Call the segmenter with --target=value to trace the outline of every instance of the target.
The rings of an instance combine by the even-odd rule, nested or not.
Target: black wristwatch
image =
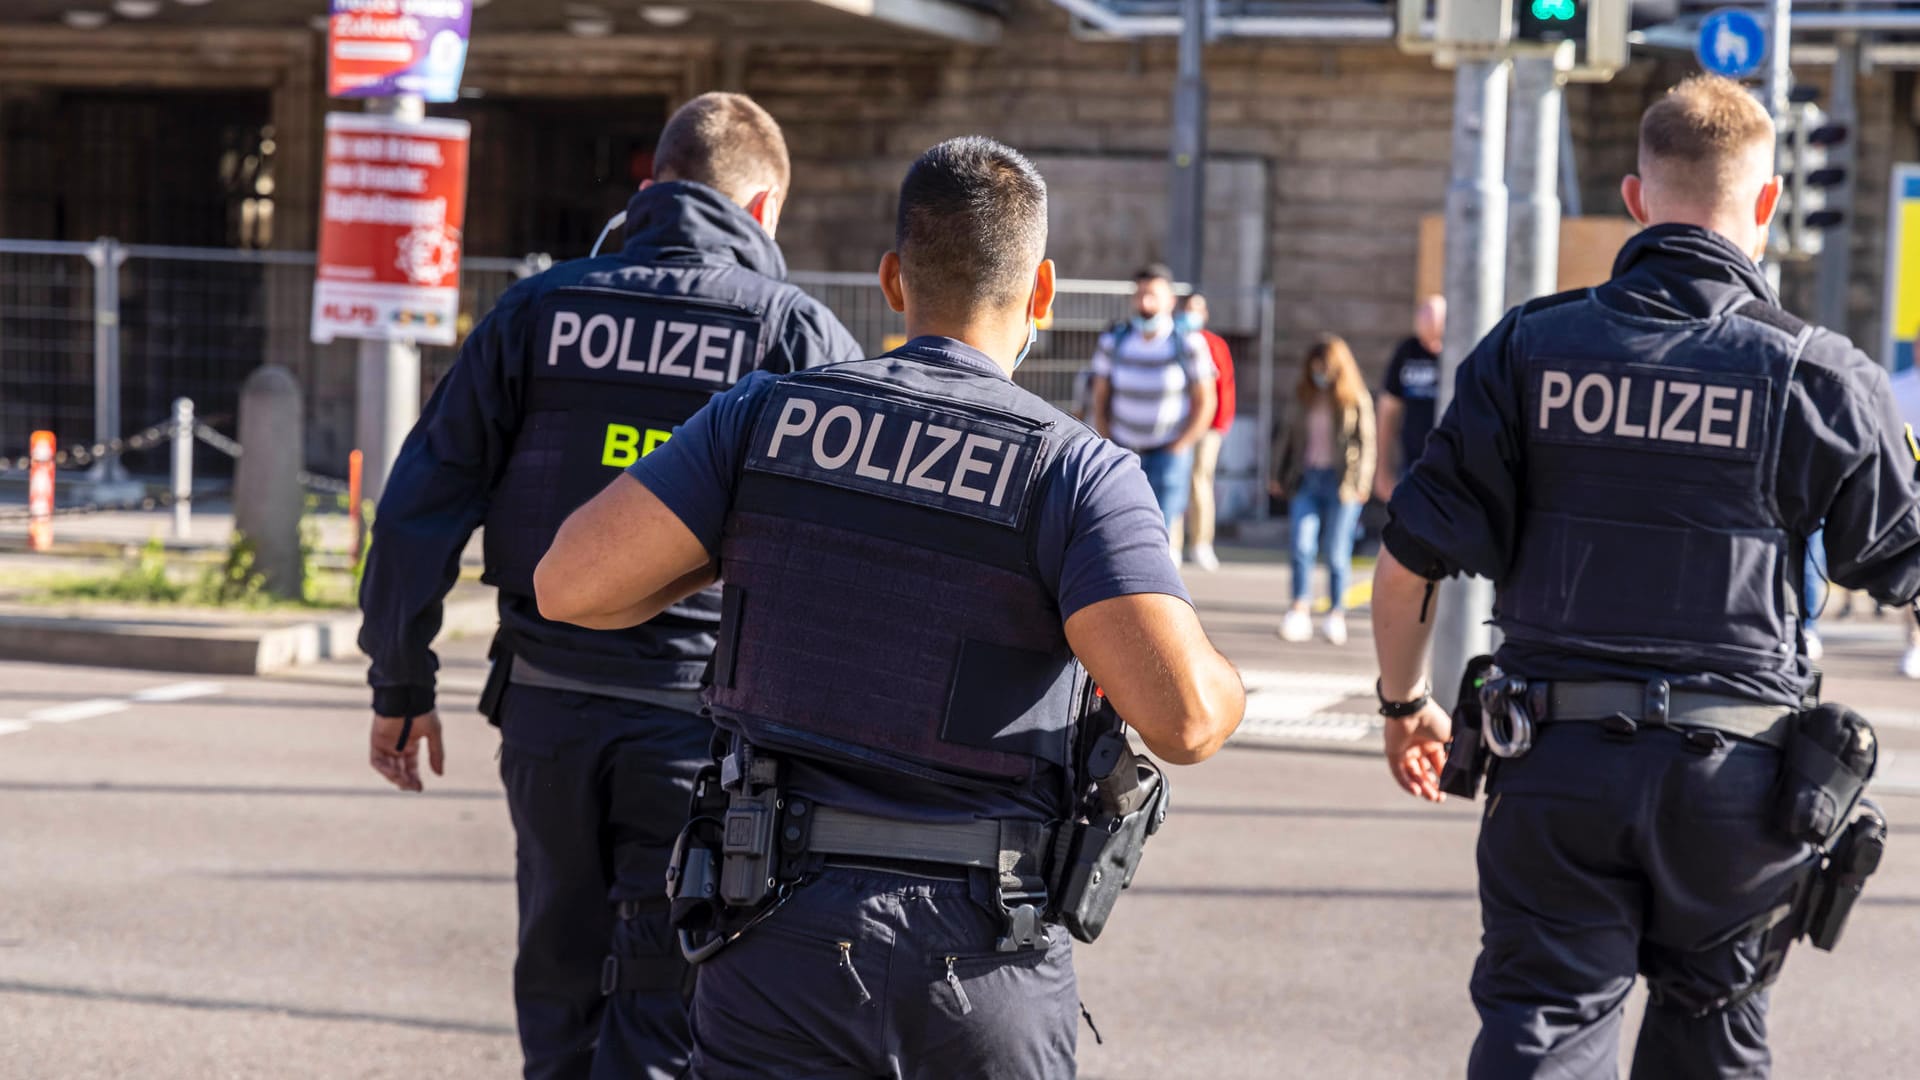
[[[1411,701],[1395,702],[1387,700],[1384,695],[1381,681],[1376,679],[1376,696],[1379,702],[1379,715],[1390,718],[1404,718],[1416,714],[1426,707],[1431,700],[1431,690],[1430,685]]]

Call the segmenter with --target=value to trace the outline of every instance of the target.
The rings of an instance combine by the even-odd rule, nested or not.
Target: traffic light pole
[[[363,453],[362,497],[377,504],[400,446],[418,417],[421,392],[421,358],[418,346],[410,341],[362,339],[358,345],[356,379],[356,445]],[[403,122],[419,122],[425,115],[425,99],[415,95],[369,99],[365,111],[386,113]]]
[[[1783,123],[1787,114],[1791,84],[1790,52],[1791,0],[1767,0],[1766,15],[1766,29],[1769,53],[1762,89],[1762,102],[1777,127]],[[1763,274],[1777,296],[1781,286],[1781,264],[1776,245],[1762,263]],[[1787,223],[1776,220],[1775,229],[1785,228]]]
[[[1169,208],[1166,253],[1170,267],[1179,280],[1196,285],[1201,284],[1204,234],[1206,133],[1208,92],[1203,69],[1203,47],[1208,35],[1207,18],[1208,0],[1183,0],[1181,32],[1178,45],[1178,72],[1173,105],[1173,126],[1170,159]]]
[[[1843,334],[1848,328],[1852,244],[1847,241],[1854,225],[1855,163],[1854,139],[1850,137],[1836,141],[1826,149],[1827,167],[1843,169],[1841,181],[1827,190],[1826,208],[1841,211],[1840,224],[1821,248],[1816,267],[1816,322]],[[1831,72],[1830,120],[1852,132],[1858,132],[1856,83],[1861,45],[1858,33],[1844,32],[1837,36],[1837,53]]]
[[[1444,411],[1450,403],[1458,370],[1466,355],[1500,319],[1505,299],[1505,262],[1507,251],[1508,201],[1504,175],[1510,65],[1503,59],[1462,59],[1457,64],[1452,140],[1452,175],[1445,202],[1445,292],[1449,310],[1443,349],[1439,407]],[[1436,610],[1432,666],[1435,699],[1448,709],[1467,661],[1491,648],[1492,583],[1482,578],[1455,577],[1442,583]]]
[[[1559,168],[1564,100],[1562,77],[1554,57],[1515,57],[1513,64],[1507,185],[1510,200],[1504,304],[1509,308],[1557,290],[1560,227]]]

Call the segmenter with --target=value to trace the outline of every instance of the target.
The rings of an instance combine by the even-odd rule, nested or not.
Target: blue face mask
[[[1037,341],[1037,322],[1029,319],[1029,335],[1026,343],[1014,360],[1013,369],[1016,370],[1027,357]]]

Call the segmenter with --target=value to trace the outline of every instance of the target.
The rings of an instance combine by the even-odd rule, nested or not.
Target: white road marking
[[[1241,671],[1248,691],[1246,715],[1234,738],[1360,742],[1378,731],[1378,720],[1365,712],[1334,711],[1355,696],[1372,696],[1372,680],[1364,675],[1251,669]]]
[[[23,719],[0,719],[0,736],[23,732],[38,724],[61,724],[119,713],[137,704],[171,703],[224,693],[223,684],[201,681],[188,681],[157,686],[135,692],[123,698],[96,698],[44,707],[26,713]]]
[[[224,687],[220,684],[202,681],[169,684],[137,692],[131,696],[131,701],[138,703],[158,703],[175,702],[224,693]]]
[[[130,702],[124,699],[98,698],[38,709],[26,713],[26,719],[34,723],[48,724],[63,723],[106,715],[123,711],[129,707]]]

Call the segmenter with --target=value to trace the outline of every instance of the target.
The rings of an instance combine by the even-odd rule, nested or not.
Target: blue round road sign
[[[1765,28],[1758,17],[1744,9],[1724,8],[1713,12],[1702,21],[1696,45],[1696,55],[1702,67],[1711,73],[1732,78],[1744,78],[1758,71],[1767,58],[1767,41]]]

